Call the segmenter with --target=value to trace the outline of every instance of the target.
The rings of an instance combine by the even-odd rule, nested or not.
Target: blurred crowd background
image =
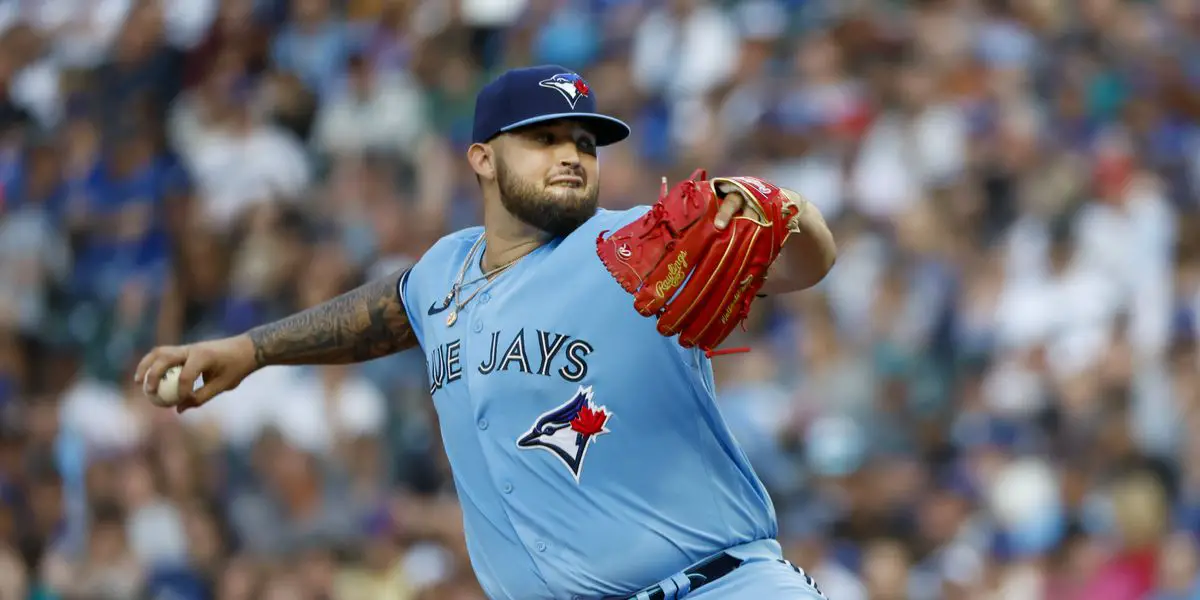
[[[788,558],[810,571],[833,600],[1192,600],[1200,598],[1196,542],[1200,529],[1200,219],[1200,10],[1193,0],[8,0],[0,2],[0,594],[3,600],[465,600],[482,598],[465,558],[461,527],[419,351],[354,367],[267,369],[209,406],[181,417],[151,407],[131,381],[132,367],[147,348],[238,333],[410,264],[440,235],[480,220],[475,184],[463,159],[476,89],[507,66],[555,62],[581,71],[607,110],[634,125],[631,141],[602,151],[602,204],[615,209],[653,201],[662,175],[678,180],[699,166],[718,173],[756,174],[807,194],[833,226],[841,251],[834,273],[814,291],[760,301],[744,335],[753,353],[714,359],[725,416],[775,497]]]

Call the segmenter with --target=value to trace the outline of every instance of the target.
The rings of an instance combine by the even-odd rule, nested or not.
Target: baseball
[[[179,402],[179,383],[182,366],[177,365],[170,368],[165,372],[158,385],[157,394],[150,396],[151,402],[156,405],[162,407],[171,407]]]

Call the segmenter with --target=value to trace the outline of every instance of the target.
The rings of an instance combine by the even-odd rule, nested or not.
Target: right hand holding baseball
[[[153,349],[140,362],[136,369],[135,380],[148,395],[157,395],[159,383],[168,370],[175,366],[181,366],[178,382],[178,401],[173,405],[178,413],[204,404],[220,393],[234,389],[251,373],[257,369],[253,344],[247,335],[233,337],[182,346],[164,346]],[[203,375],[203,387],[193,390],[196,380]]]

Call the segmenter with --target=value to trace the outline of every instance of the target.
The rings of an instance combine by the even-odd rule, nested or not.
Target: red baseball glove
[[[698,347],[711,354],[748,315],[751,303],[765,281],[768,267],[778,256],[789,234],[798,230],[798,217],[805,202],[796,194],[754,177],[707,178],[705,170],[697,170],[691,178],[668,190],[665,178],[659,200],[645,216],[608,235],[606,230],[597,237],[597,251],[603,263],[620,285],[634,296],[634,307],[641,315],[658,317],[657,330],[665,336],[679,335],[679,343],[685,347]],[[744,210],[722,230],[716,229],[715,220],[724,196],[737,191],[745,200]]]

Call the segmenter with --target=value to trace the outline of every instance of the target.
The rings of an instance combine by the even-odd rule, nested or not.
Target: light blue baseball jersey
[[[429,367],[430,386],[464,516],[466,539],[474,569],[486,593],[494,599],[604,598],[630,594],[723,549],[749,541],[776,537],[775,507],[715,406],[711,363],[702,351],[682,348],[657,332],[655,320],[636,313],[632,299],[607,272],[595,252],[596,235],[633,221],[648,209],[641,207],[627,211],[601,211],[570,235],[533,251],[486,287],[447,326],[447,296],[471,248],[484,231],[478,226],[443,237],[400,279],[398,288]],[[464,282],[481,277],[480,251],[467,267]],[[472,285],[460,294],[464,299],[477,290]]]

